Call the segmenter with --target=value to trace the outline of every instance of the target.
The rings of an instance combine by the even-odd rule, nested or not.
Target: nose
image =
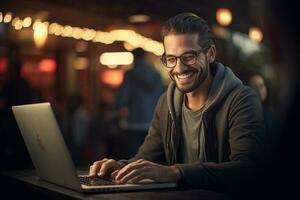
[[[187,69],[188,67],[184,64],[183,64],[179,58],[178,58],[176,62],[176,64],[173,70],[173,71],[177,73],[181,73]]]

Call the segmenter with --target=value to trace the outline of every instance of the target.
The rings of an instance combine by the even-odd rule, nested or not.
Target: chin
[[[176,81],[176,86],[179,91],[184,94],[190,93],[190,92],[194,91],[197,87],[197,85],[191,85],[183,86],[179,85]]]

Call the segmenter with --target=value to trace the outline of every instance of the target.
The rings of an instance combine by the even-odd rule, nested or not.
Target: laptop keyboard
[[[90,186],[107,185],[115,185],[118,184],[109,179],[97,177],[79,177],[80,183],[86,185]]]

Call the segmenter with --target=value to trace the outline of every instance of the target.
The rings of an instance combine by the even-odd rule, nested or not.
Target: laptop
[[[40,178],[46,181],[68,188],[78,191],[87,192],[109,192],[116,191],[139,190],[171,188],[176,187],[176,183],[171,182],[165,183],[156,183],[149,179],[143,180],[137,184],[118,184],[110,180],[105,180],[98,177],[88,177],[88,175],[78,175],[76,169],[66,145],[56,120],[52,109],[50,103],[39,103],[37,104],[32,104],[13,106],[12,109],[21,133],[31,157],[34,166],[37,174]]]

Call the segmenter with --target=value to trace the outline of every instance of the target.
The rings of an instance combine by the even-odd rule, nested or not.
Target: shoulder
[[[158,101],[157,105],[158,109],[160,107],[167,107],[167,95],[165,91],[159,98]]]
[[[166,92],[162,94],[158,100],[153,116],[152,122],[152,126],[165,127],[167,121],[166,120],[168,119],[168,115],[169,111],[168,112],[167,97]]]
[[[157,102],[155,110],[155,115],[159,116],[161,119],[164,115],[165,117],[169,112],[168,106],[167,103],[167,96],[165,91],[160,97]]]
[[[250,115],[250,113],[261,113],[262,115],[262,106],[260,101],[258,97],[254,91],[250,87],[243,85],[242,85],[233,90],[232,93],[232,95],[230,95],[229,108],[231,115],[233,115],[240,112],[244,112],[245,114]]]
[[[248,86],[241,84],[239,85],[233,89],[229,96],[231,96],[233,101],[239,101],[249,99],[247,100],[253,99],[259,101],[259,100],[256,94],[253,90],[253,89]]]

